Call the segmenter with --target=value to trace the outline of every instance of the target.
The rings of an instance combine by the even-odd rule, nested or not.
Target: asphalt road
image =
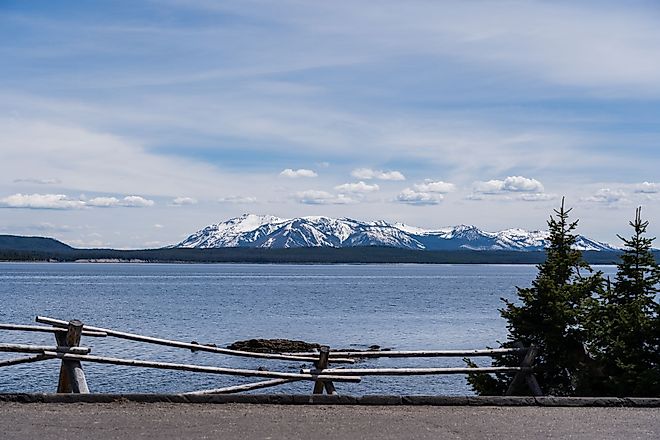
[[[660,438],[660,408],[486,407],[450,406],[439,407],[421,406],[314,406],[235,404],[151,404],[129,403],[94,404],[87,403],[55,404],[32,404],[0,403],[0,438],[4,440],[25,439],[50,440],[75,439],[120,440],[139,439],[331,439],[518,439],[655,439]]]

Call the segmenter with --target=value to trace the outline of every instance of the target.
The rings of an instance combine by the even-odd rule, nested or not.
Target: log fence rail
[[[0,330],[53,333],[56,341],[55,346],[0,343],[0,352],[28,353],[32,355],[19,358],[0,360],[0,367],[5,367],[54,359],[61,361],[57,393],[90,393],[82,364],[86,362],[246,377],[256,377],[268,380],[226,387],[188,392],[183,394],[194,395],[235,393],[260,389],[301,381],[313,381],[312,395],[337,393],[334,382],[358,383],[363,376],[415,376],[424,375],[516,373],[505,395],[517,394],[525,383],[533,396],[541,396],[542,391],[534,375],[533,363],[538,351],[535,346],[525,347],[519,345],[513,348],[467,350],[345,351],[332,351],[326,346],[322,346],[318,352],[298,353],[256,353],[159,338],[86,325],[78,320],[66,321],[37,315],[36,321],[47,326],[8,324],[0,324]],[[105,338],[112,337],[133,341],[231,356],[272,360],[312,363],[313,368],[302,368],[296,373],[289,372],[243,369],[119,358],[93,355],[90,348],[80,346],[81,336]],[[521,360],[520,365],[495,367],[383,368],[357,368],[331,367],[330,364],[352,364],[361,359],[395,358],[480,357],[496,357],[517,354]]]

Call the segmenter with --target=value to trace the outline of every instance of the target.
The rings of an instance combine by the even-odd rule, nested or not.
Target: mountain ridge
[[[368,222],[347,218],[334,218],[322,216],[307,216],[287,219],[269,215],[244,214],[225,221],[206,226],[172,247],[206,249],[233,247],[264,248],[278,249],[312,247],[331,247],[338,248],[368,246],[380,246],[416,250],[475,250],[538,251],[546,248],[548,235],[547,231],[529,231],[518,228],[511,228],[496,232],[486,232],[472,225],[460,225],[435,229],[424,229],[400,223],[389,223],[382,220]],[[614,246],[579,235],[575,248],[585,251],[617,251]]]

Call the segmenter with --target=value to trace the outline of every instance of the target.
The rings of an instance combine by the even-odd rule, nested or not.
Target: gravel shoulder
[[[541,439],[553,438],[600,439],[660,439],[660,408],[541,407],[397,406],[360,406],[224,404],[116,403],[35,403],[25,404],[0,402],[0,438],[8,440],[20,439],[59,440],[66,438],[122,439],[287,439],[306,438],[339,440],[344,439]]]

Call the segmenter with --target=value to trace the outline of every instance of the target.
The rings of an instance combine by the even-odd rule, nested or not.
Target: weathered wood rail
[[[313,381],[312,394],[337,395],[334,382],[360,383],[362,376],[411,376],[485,373],[515,373],[506,395],[516,394],[525,383],[533,396],[541,396],[542,392],[533,373],[533,361],[537,354],[536,347],[523,347],[492,349],[464,350],[376,351],[332,351],[325,345],[318,352],[298,353],[259,353],[235,350],[142,335],[87,325],[78,320],[66,321],[37,315],[36,321],[46,326],[9,324],[0,324],[0,330],[54,333],[56,346],[0,343],[0,352],[28,353],[32,355],[13,359],[0,360],[0,367],[10,366],[56,359],[61,360],[57,393],[90,393],[82,363],[95,363],[234,376],[263,378],[267,380],[220,388],[194,391],[185,394],[193,395],[237,393],[276,386],[299,381]],[[311,363],[314,368],[302,368],[296,373],[291,372],[244,369],[109,357],[90,354],[91,348],[79,346],[83,336],[99,338],[113,337],[132,341],[231,356],[272,360]],[[357,368],[331,367],[330,364],[353,364],[359,359],[395,358],[480,357],[495,357],[515,354],[521,358],[520,365],[495,367]]]
[[[249,352],[209,346],[146,336],[97,327],[87,326],[88,330],[100,333],[104,333],[108,336],[135,341],[180,348],[184,348],[196,351],[202,351],[243,357],[267,359],[312,362],[317,359],[318,355],[312,356],[303,356],[284,354],[261,353]],[[36,321],[40,323],[49,324],[59,327],[66,327],[69,322],[46,317],[37,316]],[[345,359],[337,358],[332,360],[335,363],[354,363],[353,359]]]

